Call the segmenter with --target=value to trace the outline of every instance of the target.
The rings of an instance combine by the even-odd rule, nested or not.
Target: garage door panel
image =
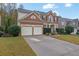
[[[34,27],[34,31],[33,34],[36,35],[41,35],[42,33],[42,27]]]
[[[21,31],[22,33],[22,35],[32,35],[32,27],[22,27]]]

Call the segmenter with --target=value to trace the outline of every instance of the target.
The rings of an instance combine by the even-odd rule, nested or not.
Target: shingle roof
[[[63,20],[68,21],[72,21],[73,19],[66,18],[62,18],[62,21],[65,21]]]
[[[19,8],[18,7],[18,11],[24,13],[28,13],[33,12],[31,10],[27,10]]]
[[[34,12],[38,14],[47,14],[44,12],[38,11],[32,10],[34,11],[25,9],[18,8],[18,11],[24,13],[29,13]]]

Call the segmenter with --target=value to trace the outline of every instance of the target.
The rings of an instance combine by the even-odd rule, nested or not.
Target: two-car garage
[[[32,25],[28,26],[22,26],[21,29],[21,33],[23,36],[30,35],[42,35],[43,33],[43,26],[41,25]]]
[[[37,13],[33,12],[27,15],[21,20],[20,21],[21,31],[21,35],[25,36],[30,35],[42,35],[43,33],[43,21],[42,23],[41,19]]]

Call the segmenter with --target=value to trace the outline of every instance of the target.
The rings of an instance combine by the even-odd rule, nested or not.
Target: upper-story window
[[[65,23],[63,22],[61,22],[61,23],[63,27]]]
[[[48,17],[48,22],[53,22],[53,16],[51,15],[49,16]]]
[[[57,17],[55,17],[55,22],[57,22]]]
[[[78,23],[78,28],[79,26],[79,21]]]
[[[75,22],[73,22],[73,25],[75,25]]]
[[[31,19],[35,19],[37,18],[33,15],[32,14]]]

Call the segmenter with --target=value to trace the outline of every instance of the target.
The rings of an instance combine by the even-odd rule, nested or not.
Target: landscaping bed
[[[34,55],[35,56],[36,55],[33,51],[25,41],[23,38],[24,37],[0,37],[0,55],[5,56],[25,56],[23,55],[28,56],[33,56]]]
[[[79,36],[77,35],[54,35],[51,37],[57,38],[57,39],[66,41],[72,43],[79,45]]]

